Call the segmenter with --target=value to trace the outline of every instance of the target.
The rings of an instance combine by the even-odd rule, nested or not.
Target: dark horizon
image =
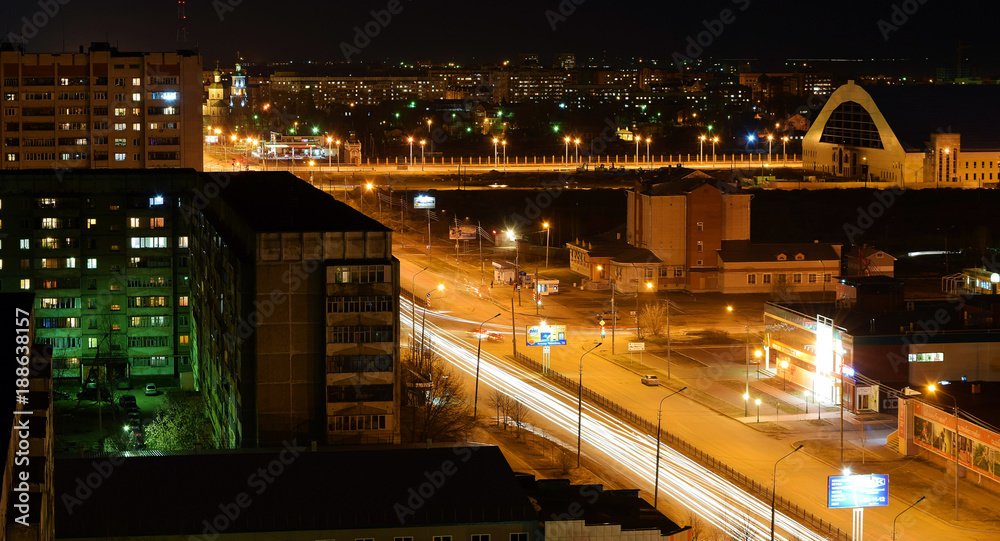
[[[76,1],[58,5],[59,11],[50,17],[35,0],[14,0],[2,29],[4,37],[25,35],[27,52],[74,52],[92,42],[108,42],[128,51],[167,51],[198,48],[207,65],[233,65],[238,53],[251,63],[352,61],[366,63],[431,61],[437,63],[476,64],[515,59],[522,53],[540,53],[544,64],[551,65],[559,52],[575,53],[579,60],[598,55],[658,59],[670,67],[675,53],[691,58],[756,58],[763,69],[779,69],[787,58],[848,59],[903,59],[930,69],[957,65],[961,42],[963,63],[987,77],[996,66],[1000,45],[993,40],[993,19],[1000,11],[995,4],[966,11],[945,3],[909,0],[880,4],[850,0],[834,8],[826,4],[806,5],[790,0],[721,0],[695,5],[669,6],[647,0],[626,5],[579,0],[512,1],[502,7],[445,1],[436,2],[432,8],[406,0],[387,0],[347,6],[298,2],[251,2],[247,0],[218,0],[205,4],[186,3],[187,42],[178,41],[177,0],[163,0],[153,3]],[[356,39],[358,29],[367,27],[376,35]]]

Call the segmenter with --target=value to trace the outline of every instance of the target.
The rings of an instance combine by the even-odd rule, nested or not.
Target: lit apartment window
[[[142,94],[140,93],[132,93],[132,101],[137,102],[143,101],[142,100]]]
[[[126,108],[122,107],[116,107],[113,112],[114,116],[118,117],[122,117],[126,115]]]
[[[165,227],[165,219],[162,217],[155,217],[150,219],[150,228],[152,229]]]
[[[132,78],[132,86],[141,86],[142,82],[141,78],[135,77],[137,78]]]
[[[95,337],[88,337],[88,348],[92,349],[96,349],[98,346],[98,339]]]
[[[126,160],[127,158],[127,153],[115,153],[114,158],[115,156],[115,161],[121,162]]]
[[[178,238],[178,247],[181,248],[188,248],[189,246],[189,239],[187,236],[183,236]]]
[[[140,218],[134,217],[133,217],[129,219],[130,221],[130,228],[139,228],[140,226]]]
[[[189,335],[181,335],[177,338],[179,338],[179,345],[189,345]]]
[[[127,146],[127,139],[125,138],[115,138],[114,141],[114,146],[122,147]]]
[[[76,258],[72,257],[70,257],[66,259],[66,268],[76,268]]]
[[[178,299],[178,306],[188,306],[189,301],[189,297],[187,296],[180,296]]]
[[[87,261],[87,268],[90,269],[96,269],[97,267],[97,259],[95,258],[88,258]]]
[[[140,123],[133,123],[132,126],[132,130],[137,131],[142,131],[142,124]]]
[[[111,244],[110,248],[110,252],[111,251],[115,252],[120,251],[120,246],[117,244]]]
[[[90,218],[86,220],[86,225],[88,230],[89,229],[95,226],[97,222],[95,218]]]
[[[30,279],[25,278],[20,280],[20,289],[25,290],[26,290],[30,289],[31,285],[31,283]]]
[[[110,305],[110,310],[113,311],[120,311],[120,305],[114,304],[112,305]],[[113,285],[112,288],[117,287]]]
[[[30,239],[20,239],[19,242],[20,249],[29,249],[30,247]]]
[[[115,123],[114,126],[114,130],[117,131],[123,131],[127,129],[127,124],[125,123]]]

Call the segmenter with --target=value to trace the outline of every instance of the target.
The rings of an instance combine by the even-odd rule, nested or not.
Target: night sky
[[[972,65],[993,68],[1000,46],[995,37],[998,3],[935,0],[811,2],[787,0],[709,0],[701,2],[576,0],[507,0],[503,2],[479,2],[394,0],[401,9],[368,45],[353,54],[351,60],[367,62],[433,60],[465,63],[513,58],[524,52],[538,52],[549,65],[557,52],[575,52],[579,59],[590,55],[637,56],[669,60],[675,51],[686,55],[687,39],[706,29],[701,21],[718,19],[723,9],[732,9],[732,19],[699,55],[704,58],[754,58],[770,64],[788,58],[929,58],[929,64],[955,66],[957,42],[971,46],[963,52]],[[372,20],[369,10],[384,10],[391,1],[349,2],[331,1],[193,0],[187,4],[188,49],[198,45],[207,65],[219,60],[230,66],[238,49],[250,61],[344,60],[340,44],[354,41],[354,28]],[[27,44],[31,52],[74,51],[80,44],[109,40],[123,50],[157,51],[177,49],[177,0],[61,0],[66,2]],[[3,33],[20,33],[22,19],[41,11],[38,0],[5,0]],[[893,22],[894,5],[900,8]]]

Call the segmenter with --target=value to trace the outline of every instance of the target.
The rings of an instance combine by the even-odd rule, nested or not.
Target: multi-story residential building
[[[296,99],[301,96],[309,95],[317,108],[324,109],[334,105],[376,105],[387,100],[433,100],[445,98],[447,84],[444,78],[436,76],[364,76],[360,77],[340,76],[300,76],[290,73],[277,72],[270,80],[270,94],[273,99],[285,98]]]
[[[335,443],[394,442],[398,437],[398,261],[392,257],[390,230],[286,173],[249,173],[230,176],[202,174],[190,170],[27,172],[4,174],[0,210],[0,268],[4,268],[0,291],[35,291],[36,342],[53,347],[54,376],[111,379],[127,376],[176,378],[183,387],[201,391],[215,432],[215,444],[222,447],[269,445],[296,437]]]
[[[205,190],[219,191],[194,218],[191,241],[192,309],[195,327],[192,333],[192,367],[197,388],[202,391],[219,446],[225,447],[278,445],[294,437],[337,444],[398,442],[398,261],[391,254],[391,230],[286,173],[243,173],[222,179],[206,178]]]
[[[5,169],[118,169],[176,167],[203,168],[201,115],[202,87],[200,54],[189,51],[154,53],[122,52],[106,43],[93,43],[87,52],[60,54],[23,53],[7,45],[0,49],[0,91],[3,107],[0,135],[4,145],[1,167]]]
[[[187,369],[189,350],[188,227],[179,215],[178,202],[188,190],[195,173],[136,171],[49,173],[43,172],[4,173],[0,212],[0,223],[6,236],[0,245],[0,264],[5,269],[0,291],[35,291],[37,343],[53,347],[53,377],[87,378],[93,368],[100,379],[119,379],[130,375],[180,377]]]
[[[515,103],[541,103],[559,100],[563,98],[565,87],[570,80],[570,73],[564,70],[524,69],[498,71],[494,73],[494,79],[496,83],[496,91],[495,95],[497,100]]]

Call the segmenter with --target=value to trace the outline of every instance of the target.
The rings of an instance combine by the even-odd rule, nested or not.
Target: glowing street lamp
[[[716,136],[712,138],[712,150],[713,164],[716,160],[716,143],[717,145],[719,139],[718,136]]]
[[[408,138],[410,154],[409,155],[409,165],[412,166],[413,158],[413,144],[414,140],[412,136]]]
[[[786,137],[782,137],[783,149],[783,161],[787,162],[787,160],[786,145],[789,140],[789,137],[785,136]]]
[[[647,136],[645,140],[646,144],[646,162],[650,164],[650,149],[651,137]]]
[[[572,139],[568,136],[564,138],[565,146],[565,151],[564,164],[568,163],[568,146],[571,140]]]
[[[332,167],[332,148],[333,138],[331,137],[327,137],[328,149],[328,167]]]
[[[769,146],[768,147],[769,151],[768,154],[768,161],[772,160],[771,159],[771,151],[772,145],[773,137],[774,136],[769,134],[767,137]]]
[[[700,141],[700,155],[699,162],[703,162],[703,146],[706,139],[706,135],[701,135],[699,139]]]
[[[789,364],[787,360],[782,360],[779,364],[782,371],[783,393],[786,389],[787,371]]]
[[[639,153],[639,143],[641,142],[642,138],[641,136],[636,136],[635,139],[636,144],[635,153],[635,164],[638,165]]]
[[[549,248],[550,228],[548,222],[543,222],[543,228],[546,233],[546,258],[545,267],[548,268],[549,264]]]
[[[426,141],[422,139],[419,143],[421,148],[421,159],[422,161],[421,166],[421,170],[424,170],[425,162],[424,152]]]
[[[503,171],[505,171],[507,162],[506,157],[506,147],[507,143],[506,140],[501,140],[501,144],[503,148]]]
[[[494,158],[493,165],[495,166],[498,162],[498,147],[499,139],[497,138],[493,138],[494,148]]]
[[[579,148],[580,140],[575,138],[574,143],[576,147],[576,163],[579,163]]]

